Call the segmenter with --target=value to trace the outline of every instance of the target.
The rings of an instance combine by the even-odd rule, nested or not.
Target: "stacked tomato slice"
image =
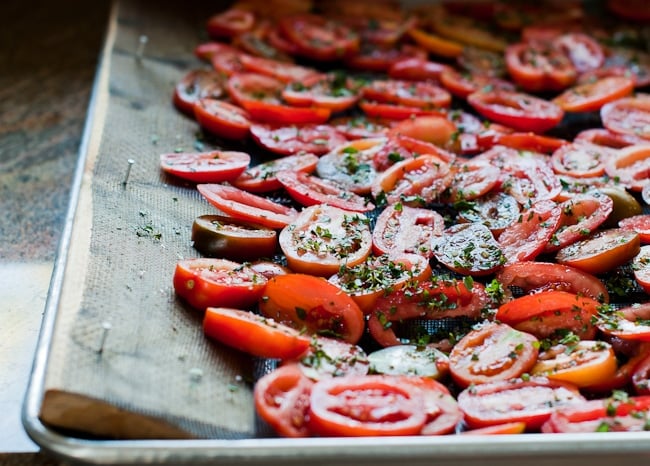
[[[650,56],[607,44],[622,33],[591,17],[575,2],[565,8],[468,2],[422,6],[410,13],[383,2],[374,4],[340,1],[328,2],[315,11],[308,2],[240,2],[207,20],[207,31],[213,41],[198,45],[194,52],[207,66],[189,71],[174,89],[175,107],[196,120],[210,142],[221,148],[199,153],[171,153],[161,156],[161,168],[171,177],[182,178],[205,199],[210,215],[196,219],[193,232],[198,257],[179,261],[173,283],[181,302],[203,313],[206,336],[257,357],[279,360],[278,368],[257,380],[254,390],[256,412],[281,436],[437,435],[458,432],[495,433],[647,430],[649,417],[650,331],[650,216],[642,212],[650,197],[650,96],[632,93],[650,84]],[[625,17],[628,11],[617,2],[607,2],[613,13]],[[530,15],[540,20],[538,25],[525,24]]]

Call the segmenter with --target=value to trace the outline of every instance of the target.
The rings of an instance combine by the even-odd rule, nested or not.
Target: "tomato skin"
[[[631,260],[640,250],[640,241],[638,233],[619,229],[610,229],[599,232],[588,238],[569,245],[560,250],[556,255],[556,261],[562,264],[570,265],[596,275],[606,272]]]
[[[265,316],[299,330],[305,329],[311,334],[333,335],[349,343],[356,344],[361,337],[364,329],[364,320],[362,312],[354,301],[344,291],[322,278],[309,275],[293,273],[277,276],[269,280],[259,300],[259,310]],[[304,294],[304,290],[309,290],[309,294]]]
[[[200,184],[196,186],[198,190],[206,200],[218,209],[235,218],[260,224],[267,227],[279,229],[284,227],[288,224],[297,216],[297,212],[293,209],[271,201],[262,197],[255,195],[234,187],[216,184]]]
[[[310,343],[309,337],[290,327],[277,323],[248,311],[219,307],[208,307],[203,318],[203,328],[205,335],[228,346],[258,357],[280,359],[289,359],[297,357],[305,353],[309,347]]]
[[[291,63],[284,62],[273,59],[253,56],[245,54],[241,56],[241,63],[245,70],[251,72],[269,76],[285,83],[307,81],[319,75],[316,70]]]
[[[573,84],[577,78],[577,73],[575,67],[564,53],[555,47],[543,47],[538,44],[519,43],[507,47],[505,54],[506,66],[514,82],[523,89],[530,92],[551,91],[563,90]]]
[[[217,99],[222,97],[224,93],[224,86],[223,79],[220,74],[212,70],[197,69],[188,72],[174,88],[173,101],[176,108],[189,115],[194,117],[194,103],[203,98],[210,98]]]
[[[203,98],[194,104],[193,111],[196,119],[200,126],[209,132],[225,139],[239,140],[244,139],[248,136],[251,123],[249,114],[242,108],[221,100],[207,98]]]
[[[579,269],[570,266],[547,262],[531,261],[509,263],[496,273],[496,278],[504,288],[512,286],[520,288],[527,294],[531,294],[549,290],[565,291],[586,296],[601,302],[609,303],[609,295],[606,287],[600,279]]]
[[[450,354],[450,370],[453,380],[462,388],[473,385],[497,381],[504,381],[519,377],[532,369],[536,362],[538,354],[538,340],[532,335],[516,330],[506,324],[490,323],[468,333],[455,345]]]
[[[305,273],[325,277],[329,277],[337,272],[342,265],[354,266],[363,262],[370,254],[372,246],[372,239],[367,217],[363,214],[344,210],[336,207],[323,204],[319,204],[306,208],[288,225],[281,232],[279,238],[280,246],[287,259],[288,266],[296,272]]]
[[[256,382],[253,394],[254,401],[257,413],[280,435],[286,437],[297,438],[308,437],[311,433],[307,426],[307,421],[311,391],[314,384],[296,365],[296,364],[283,366],[265,375]]]
[[[293,170],[308,173],[312,173],[315,169],[319,160],[316,155],[309,153],[305,153],[286,156],[256,165],[247,169],[237,178],[230,182],[236,187],[245,191],[253,193],[262,193],[277,190],[282,188],[281,184],[277,179],[277,172],[284,170]]]
[[[162,154],[160,157],[160,164],[163,171],[172,175],[197,183],[219,183],[236,179],[248,166],[250,162],[250,157],[247,153],[231,151],[210,151],[212,152],[192,153],[178,153]]]
[[[386,436],[419,434],[426,421],[423,396],[418,389],[402,383],[401,378],[388,376],[373,375],[362,377],[351,376],[335,378],[320,381],[314,385],[310,398],[309,427],[311,431],[323,436]]]
[[[241,309],[245,309],[251,306],[259,299],[267,282],[265,278],[242,264],[224,259],[198,258],[182,260],[177,263],[173,278],[173,285],[176,293],[195,309],[204,310],[208,307],[229,307]]]
[[[372,45],[364,44],[358,52],[345,58],[345,63],[349,69],[381,73],[387,73],[397,63],[406,59],[426,60],[427,56],[427,52],[420,47],[408,44],[384,46]]]
[[[488,92],[475,92],[467,97],[468,103],[481,115],[493,121],[521,131],[544,132],[558,125],[564,116],[564,111],[555,104],[533,96],[522,93],[500,90]]]
[[[594,339],[596,332],[596,328],[592,321],[598,312],[600,303],[588,297],[562,291],[545,291],[529,295],[525,295],[501,305],[497,311],[495,318],[501,322],[505,323],[519,330],[530,333],[539,338],[546,338],[553,335],[559,330],[570,330],[582,339]]]
[[[553,99],[554,103],[567,112],[594,112],[600,110],[605,104],[630,95],[634,89],[634,80],[624,77],[610,76],[595,81],[577,85],[565,91],[565,92]]]
[[[536,431],[550,417],[552,413],[561,411],[585,401],[577,388],[571,384],[555,381],[540,377],[532,377],[527,380],[517,379],[509,381],[500,381],[468,387],[459,394],[458,399],[459,406],[464,415],[465,422],[472,428],[481,428],[511,422],[525,422],[527,431]]]
[[[435,55],[447,58],[455,58],[459,56],[463,53],[463,46],[457,42],[443,38],[437,35],[428,33],[425,31],[416,27],[414,27],[408,30],[408,35],[421,47],[425,49],[429,52]]]

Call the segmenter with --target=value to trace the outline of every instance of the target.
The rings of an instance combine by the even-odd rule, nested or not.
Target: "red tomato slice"
[[[623,148],[618,151],[606,161],[605,168],[607,175],[616,180],[622,186],[634,191],[642,191],[646,185],[650,184],[650,143],[646,142],[639,144]],[[650,112],[647,116],[650,117]]]
[[[389,137],[402,135],[411,138],[433,144],[440,147],[446,148],[453,144],[453,139],[458,136],[459,128],[445,116],[420,116],[401,121],[394,125],[388,132]]]
[[[293,199],[300,204],[304,206],[309,206],[322,204],[326,204],[346,210],[356,212],[365,212],[373,210],[375,206],[365,198],[350,192],[346,192],[339,186],[333,182],[306,174],[307,173],[292,171],[280,171],[276,176],[278,180]]]
[[[285,83],[300,82],[311,79],[319,74],[316,70],[302,66],[273,59],[267,58],[257,57],[249,55],[241,55],[241,62],[245,70],[251,72],[269,76],[279,80]]]
[[[245,104],[253,102],[265,102],[276,105],[280,105],[281,101],[280,96],[285,84],[281,81],[272,77],[255,73],[241,73],[232,74],[228,79],[227,84],[227,90],[229,95],[233,101],[242,107],[246,108]]]
[[[594,128],[581,131],[576,135],[574,142],[584,141],[593,143],[597,145],[615,149],[619,149],[628,146],[645,142],[645,140],[633,135],[616,133],[604,128]]]
[[[298,214],[294,209],[282,205],[269,200],[234,187],[216,184],[200,184],[196,186],[198,190],[208,202],[226,214],[235,218],[246,220],[271,228],[282,228],[293,221]]]
[[[176,293],[194,308],[202,311],[209,307],[229,307],[243,309],[248,308],[258,300],[262,293],[266,284],[266,279],[248,267],[238,263],[223,259],[199,258],[179,261],[176,266],[173,279],[174,288]]]
[[[498,168],[491,164],[480,160],[471,160],[464,162],[457,160],[452,166],[454,173],[454,179],[448,190],[442,197],[451,202],[468,201],[473,201],[484,196],[495,188],[499,184],[501,172]]]
[[[362,312],[352,298],[339,288],[322,278],[303,274],[278,275],[267,282],[259,301],[259,308],[261,313],[267,317],[301,331],[306,331],[310,334],[334,337],[355,345],[361,337],[364,330],[364,320]]]
[[[569,33],[556,38],[553,42],[553,46],[558,48],[566,53],[578,73],[582,73],[598,69],[605,63],[605,52],[599,43],[589,35],[581,33]]]
[[[536,134],[531,132],[525,133],[501,133],[497,132],[494,136],[494,144],[525,151],[531,151],[541,153],[551,153],[568,144],[568,141],[558,138]]]
[[[640,241],[638,233],[619,229],[610,229],[601,231],[590,237],[567,246],[560,250],[555,257],[557,262],[573,266],[593,274],[605,273],[633,259],[638,253],[640,249]]]
[[[591,322],[598,312],[601,303],[588,297],[562,291],[553,290],[520,297],[501,305],[496,314],[496,319],[515,328],[532,334],[540,338],[547,338],[561,331],[570,330],[582,339],[593,339],[596,333],[596,327]]]
[[[415,208],[399,204],[387,206],[378,217],[372,234],[373,248],[376,254],[385,254],[414,253],[430,259],[433,255],[432,244],[433,238],[441,235],[444,228],[444,218],[438,213],[433,210],[421,208]]]
[[[421,81],[429,80],[434,82],[439,80],[442,72],[453,69],[448,65],[420,58],[413,57],[402,59],[393,63],[388,70],[388,74],[390,78],[398,80]]]
[[[381,118],[368,118],[364,115],[351,117],[345,116],[333,119],[330,123],[349,140],[354,140],[368,138],[375,138],[384,136],[391,125],[395,123],[393,120],[388,120]]]
[[[381,46],[369,44],[364,44],[358,52],[345,58],[345,63],[348,68],[356,70],[381,73],[386,73],[398,62],[410,59],[422,60],[426,60],[427,56],[426,51],[419,47],[408,44],[404,44],[400,46]]]
[[[233,180],[239,176],[248,166],[250,162],[250,158],[249,154],[243,152],[229,151],[210,151],[212,152],[192,153],[179,153],[163,154],[159,157],[162,170],[175,176],[198,183],[218,183]]]
[[[488,227],[497,239],[504,229],[518,221],[520,217],[520,207],[515,198],[502,192],[495,192],[474,201],[464,209],[459,210],[458,215],[459,222],[467,222],[480,223]]]
[[[470,95],[467,99],[469,104],[481,115],[493,121],[521,131],[544,132],[558,125],[564,116],[563,109],[548,101],[523,93],[500,90],[488,92],[477,92]]]
[[[308,437],[310,433],[307,423],[311,391],[314,383],[294,364],[283,366],[264,376],[256,382],[253,395],[256,410],[260,417],[266,422],[281,436],[296,438]]]
[[[253,13],[242,9],[231,8],[223,12],[214,15],[209,18],[207,22],[207,31],[209,36],[213,38],[232,38],[239,34],[249,31],[254,27],[255,21],[255,17]]]
[[[222,97],[225,91],[223,77],[214,70],[197,69],[188,72],[174,88],[173,102],[178,109],[187,114],[194,116],[194,103],[203,98],[208,98],[217,99]]]
[[[323,61],[329,61],[339,59],[354,53],[359,47],[359,38],[356,33],[341,23],[328,19],[323,16],[307,14],[288,15],[280,19],[279,27],[285,37],[295,45],[298,55],[314,60]]]
[[[226,345],[251,355],[264,358],[285,359],[295,358],[305,353],[310,345],[310,338],[291,327],[278,323],[248,311],[219,307],[207,307],[203,321],[203,328],[205,335]]]
[[[488,227],[480,223],[463,223],[453,225],[443,231],[442,235],[433,241],[433,251],[437,260],[451,270],[457,273],[474,276],[481,276],[488,275],[494,272],[506,262],[506,257]]]
[[[211,98],[202,98],[194,104],[194,114],[199,125],[207,131],[225,139],[240,140],[245,139],[248,135],[251,123],[249,114],[242,108],[224,101]]]
[[[577,80],[577,72],[575,66],[563,51],[556,47],[543,46],[539,43],[519,43],[507,47],[505,54],[506,65],[509,73],[515,83],[523,89],[529,92],[552,91],[558,91],[563,90],[572,85]]]
[[[342,112],[354,106],[358,100],[358,96],[355,88],[355,84],[342,73],[330,73],[326,75],[318,74],[309,79],[298,82],[295,81],[287,85],[282,94],[283,99],[290,104],[296,106],[312,106],[330,109],[333,112]]]
[[[425,377],[409,376],[402,378],[404,385],[412,385],[421,390],[424,400],[427,417],[425,424],[420,432],[420,435],[441,435],[453,433],[462,420],[462,414],[455,399],[449,393],[447,388],[443,385],[435,380]]]
[[[542,252],[559,226],[561,215],[561,210],[553,201],[541,201],[536,203],[529,209],[521,213],[519,220],[505,228],[499,237],[498,243],[509,263],[531,260]]]
[[[416,158],[422,155],[432,156],[441,160],[446,163],[452,163],[455,159],[455,154],[449,152],[431,143],[399,133],[390,134],[387,142],[383,145],[373,155],[373,160],[375,168],[379,171],[384,171],[399,162],[409,159]],[[400,125],[407,122],[403,122],[398,124]]]
[[[375,199],[385,199],[390,205],[399,202],[423,205],[429,203],[438,198],[443,191],[448,188],[453,179],[453,173],[448,163],[436,156],[430,155],[420,155],[419,157],[407,159],[396,163],[385,171],[378,175],[372,186],[371,191]]]
[[[233,53],[242,53],[237,48],[227,44],[219,42],[213,41],[209,41],[201,43],[195,47],[194,52],[195,56],[203,61],[207,62],[211,62],[212,58],[216,55],[222,53],[226,54]]]
[[[489,383],[468,387],[459,394],[458,399],[459,406],[464,415],[465,422],[472,428],[479,428],[511,422],[525,422],[527,431],[536,431],[555,412],[560,412],[568,409],[572,406],[582,404],[585,400],[576,387],[570,384],[539,377],[535,377],[525,380],[519,379]]]
[[[623,229],[626,230],[634,231],[639,234],[639,237],[642,243],[646,244],[650,243],[650,214],[641,214],[625,218],[619,221],[618,226]]]
[[[650,303],[637,304],[609,312],[601,312],[598,316],[598,326],[600,330],[607,334],[626,340],[637,340],[646,342],[650,342]]]
[[[558,250],[584,238],[596,230],[599,226],[605,222],[612,211],[614,204],[612,198],[598,191],[592,191],[592,193],[578,194],[560,204],[559,206],[562,212],[558,228],[551,238],[545,248],[545,252],[553,252]]]
[[[316,168],[319,159],[316,155],[309,153],[300,153],[302,154],[291,155],[272,160],[246,169],[240,176],[230,182],[236,187],[245,191],[256,193],[262,193],[277,190],[282,188],[282,184],[277,180],[276,174],[281,171],[290,170],[308,173],[312,173]]]
[[[451,102],[451,95],[444,89],[430,82],[423,81],[419,82],[391,80],[375,80],[361,88],[361,94],[363,98],[372,101],[425,109],[445,108],[450,106]]]
[[[482,74],[474,74],[462,73],[453,69],[447,69],[442,72],[440,76],[441,83],[450,93],[459,98],[465,99],[471,94],[478,91],[485,91],[498,90],[515,91],[515,86],[511,83],[497,78]]]
[[[331,113],[331,109],[312,107],[297,107],[260,101],[244,101],[243,106],[249,113],[254,121],[285,125],[310,124],[322,124],[329,120]]]
[[[453,380],[462,388],[474,385],[498,381],[504,381],[519,377],[531,370],[537,361],[539,342],[534,336],[514,329],[508,325],[496,323],[489,323],[468,333],[454,346],[449,356],[450,360],[450,370]]]
[[[376,102],[372,101],[363,100],[359,102],[359,106],[366,116],[373,118],[387,119],[392,120],[403,120],[409,118],[425,115],[443,115],[442,111],[437,109],[428,109],[417,107]]]
[[[425,404],[421,391],[414,387],[403,383],[400,377],[373,375],[362,377],[352,376],[333,378],[320,381],[314,385],[310,398],[309,425],[310,430],[322,436],[380,436],[413,435],[419,434],[427,419]]]
[[[650,95],[644,94],[639,94],[634,97],[629,97],[616,100],[607,104],[602,107],[600,113],[603,124],[606,128],[616,133],[637,136],[646,139],[650,139]]]
[[[601,302],[609,302],[609,295],[606,287],[600,279],[579,269],[567,265],[545,262],[537,262],[527,261],[508,264],[496,273],[496,278],[502,285],[504,289],[512,286],[522,289],[524,293],[531,294],[549,290],[558,290],[586,296]]]
[[[630,78],[618,76],[611,76],[609,77],[604,77],[595,81],[577,85],[568,89],[552,101],[566,112],[592,112],[600,110],[605,104],[630,95],[634,89],[634,81]]]
[[[196,53],[202,53],[210,57],[209,59],[212,66],[215,70],[225,76],[229,77],[237,73],[241,73],[245,70],[241,61],[241,57],[246,54],[239,49],[223,44],[217,44],[223,47],[216,48],[212,46]]]
[[[608,147],[581,140],[576,139],[573,143],[564,145],[552,153],[551,162],[554,172],[561,175],[566,175],[578,178],[587,178],[596,177],[604,175],[607,160],[613,156],[613,151]]]
[[[291,224],[282,230],[279,237],[280,246],[287,259],[288,267],[297,272],[327,277],[335,274],[343,264],[351,267],[362,263],[370,254],[372,246],[372,239],[367,217],[362,214],[348,211],[335,207],[321,204],[305,208],[294,220]]]
[[[285,155],[296,154],[305,152],[317,155],[324,155],[347,141],[345,137],[331,125],[323,124],[306,124],[298,125],[270,123],[266,124],[254,123],[250,129],[251,135],[257,144],[265,149],[278,154]]]

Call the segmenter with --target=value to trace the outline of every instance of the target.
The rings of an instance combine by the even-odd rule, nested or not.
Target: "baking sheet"
[[[216,5],[206,2],[149,2],[132,0],[117,3],[113,8],[73,190],[72,201],[51,288],[31,382],[24,409],[24,424],[31,437],[42,447],[71,461],[96,464],[189,463],[239,464],[309,463],[322,464],[429,464],[436,462],[463,464],[480,458],[483,465],[525,460],[530,464],[560,464],[588,458],[591,464],[609,464],[623,454],[627,464],[650,461],[650,439],[643,433],[583,435],[532,435],[483,438],[461,436],[428,438],[354,439],[292,439],[260,438],[251,402],[250,359],[204,339],[198,314],[176,300],[170,281],[177,259],[197,256],[189,241],[189,229],[194,217],[212,211],[196,192],[161,175],[158,160],[160,152],[207,147],[194,122],[172,110],[170,101],[173,85],[192,67],[200,65],[192,56],[193,47],[201,40],[202,22]],[[143,55],[137,56],[142,36],[148,37]],[[127,184],[123,184],[130,158],[134,161]]]

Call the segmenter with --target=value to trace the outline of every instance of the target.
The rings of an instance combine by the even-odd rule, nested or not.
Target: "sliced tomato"
[[[433,240],[433,253],[437,260],[451,270],[464,275],[479,276],[489,275],[494,272],[506,262],[506,257],[488,227],[480,223],[463,223],[453,225],[444,230],[442,235]]]
[[[438,109],[430,109],[401,105],[377,102],[373,101],[361,100],[359,106],[366,116],[373,118],[387,119],[392,120],[403,120],[409,118],[425,115],[443,115],[442,111]]]
[[[277,173],[277,178],[284,188],[295,201],[304,206],[308,206],[326,204],[346,210],[354,212],[366,212],[374,209],[374,205],[365,198],[356,194],[343,190],[340,186],[331,181],[312,176],[303,172],[289,171],[282,171]]]
[[[517,222],[520,217],[520,207],[515,198],[508,194],[501,192],[495,192],[464,205],[458,212],[459,221],[466,222],[480,223],[488,227],[497,239],[504,229]]]
[[[313,387],[310,399],[309,422],[310,430],[322,436],[380,436],[413,435],[419,434],[427,419],[423,395],[419,389],[403,383],[401,378],[377,375],[363,377],[353,376],[333,378],[319,381]]]
[[[330,123],[349,140],[355,140],[360,139],[381,137],[385,135],[391,125],[395,123],[393,120],[388,120],[381,118],[369,118],[364,115],[358,116],[343,116],[332,119]]]
[[[424,81],[375,80],[361,88],[361,94],[363,98],[372,101],[425,109],[436,109],[449,107],[451,103],[451,95],[444,89],[430,82]]]
[[[301,154],[290,155],[259,164],[248,168],[237,178],[230,182],[236,187],[243,190],[254,193],[260,193],[273,191],[282,188],[281,184],[277,179],[276,174],[280,171],[287,170],[291,170],[309,173],[313,172],[316,168],[318,161],[318,157],[311,153],[299,153]]]
[[[249,133],[251,123],[249,114],[244,109],[240,107],[221,100],[210,98],[202,98],[194,104],[194,114],[199,125],[207,131],[225,139],[240,140],[245,139]]]
[[[223,77],[214,70],[196,69],[187,73],[178,83],[174,88],[173,101],[176,108],[189,115],[194,117],[194,103],[203,98],[210,98],[217,99],[222,97],[225,93]]]
[[[635,82],[635,87],[638,89],[646,87],[650,82],[650,54],[635,48],[619,47],[608,47],[606,61],[604,65],[601,69],[593,71],[596,77],[613,76],[622,76],[632,78]],[[589,79],[589,73],[585,73],[583,77]]]
[[[528,209],[522,212],[518,220],[505,228],[499,237],[498,243],[504,255],[509,263],[531,260],[542,252],[559,226],[561,215],[561,210],[553,201],[541,201],[534,204]]]
[[[511,77],[518,86],[529,92],[552,91],[561,91],[572,85],[576,80],[578,75],[575,66],[563,51],[556,47],[543,45],[539,43],[521,43],[508,46],[505,53],[506,66]]]
[[[430,155],[420,155],[419,157],[407,159],[396,163],[377,176],[372,186],[371,191],[375,199],[384,198],[390,205],[399,202],[409,204],[424,205],[438,198],[443,191],[448,188],[453,179],[453,173],[448,163],[436,156]]]
[[[646,139],[650,139],[650,129],[648,125],[650,121],[650,95],[644,94],[639,94],[633,97],[622,98],[609,103],[603,106],[600,111],[601,118],[604,126],[613,132],[618,133],[636,136]]]
[[[175,292],[191,306],[196,309],[203,311],[209,307],[229,307],[241,309],[246,309],[256,302],[262,294],[267,281],[263,276],[256,273],[250,268],[239,263],[224,259],[202,258],[181,260],[177,263],[174,274],[173,281]]]
[[[525,380],[518,379],[488,383],[469,387],[462,391],[458,396],[458,403],[467,424],[472,428],[479,428],[511,422],[525,422],[527,431],[536,431],[555,412],[563,411],[584,402],[584,398],[574,385],[541,377],[532,377]]]
[[[279,275],[284,275],[292,272],[287,267],[270,260],[257,259],[252,262],[251,261],[249,265],[251,269],[267,278],[267,280]]]
[[[478,91],[490,91],[495,89],[500,90],[514,91],[515,87],[513,84],[495,77],[482,74],[461,73],[461,72],[453,69],[443,70],[440,76],[441,83],[450,93],[459,98],[465,99],[471,94]]]
[[[274,254],[277,244],[277,231],[256,224],[221,215],[201,215],[193,221],[191,238],[194,248],[202,254],[209,257],[219,257],[242,262],[258,259],[264,257],[270,257]]]
[[[603,48],[595,38],[583,33],[574,32],[561,35],[553,40],[553,46],[558,48],[566,53],[578,73],[582,73],[598,69],[605,63],[605,52]]]
[[[211,41],[203,42],[196,46],[194,50],[194,55],[201,60],[206,62],[210,62],[215,55],[223,53],[225,54],[236,53],[242,53],[237,48],[227,44],[221,42]]]
[[[641,246],[639,253],[634,257],[632,265],[635,280],[647,294],[650,290],[650,245]]]
[[[311,392],[314,382],[304,375],[298,366],[294,364],[280,367],[259,379],[255,385],[253,395],[256,411],[263,420],[267,423],[281,436],[296,438],[308,437],[310,433],[307,423]]]
[[[258,57],[250,55],[242,55],[240,59],[243,67],[247,71],[269,76],[286,83],[309,81],[320,74],[314,69],[269,58]]]
[[[504,288],[513,287],[520,288],[524,293],[531,294],[549,290],[558,290],[586,296],[601,302],[609,302],[608,290],[601,280],[594,276],[574,267],[554,263],[525,261],[508,264],[497,272],[496,278]]]
[[[252,30],[237,35],[231,40],[232,45],[240,49],[253,56],[282,61],[288,63],[292,62],[291,55],[272,44],[269,39],[269,35],[273,25],[268,21],[262,18]]]
[[[213,69],[225,76],[230,77],[235,74],[240,73],[245,71],[242,63],[241,58],[245,53],[234,47],[218,43],[219,47],[217,48],[213,46],[209,48],[207,47],[200,52],[210,57],[209,59]]]
[[[504,53],[490,51],[475,47],[465,46],[462,51],[462,54],[456,57],[456,62],[461,69],[471,74],[482,75],[486,75],[492,77],[503,77],[506,73],[506,67],[504,57]]]
[[[562,212],[558,228],[552,236],[545,248],[545,252],[553,252],[576,242],[588,236],[592,233],[602,224],[603,224],[613,210],[613,202],[610,197],[598,191],[593,191],[590,193],[578,194],[560,204],[559,206]]]
[[[597,145],[604,146],[609,148],[618,149],[636,144],[643,143],[645,140],[637,136],[626,134],[616,133],[604,128],[593,128],[584,130],[577,134],[573,142],[584,141],[593,143]]]
[[[564,111],[554,103],[523,93],[499,90],[487,92],[480,91],[469,95],[467,99],[469,104],[481,115],[493,121],[521,131],[544,132],[558,125],[564,116]]]
[[[638,365],[634,371],[632,375],[632,381],[636,394],[641,395],[650,395],[650,353],[648,353],[642,361]]]
[[[294,220],[291,224],[282,230],[279,239],[281,248],[287,259],[288,265],[293,271],[327,277],[336,273],[342,265],[355,266],[366,260],[370,254],[372,246],[372,239],[367,217],[362,214],[348,211],[335,207],[321,204],[305,208]]]
[[[267,150],[278,154],[285,155],[304,153],[309,153],[317,155],[324,155],[347,141],[340,132],[330,125],[324,124],[293,124],[255,123],[251,126],[250,133],[256,143]]]
[[[463,388],[474,385],[517,378],[530,371],[536,363],[538,352],[539,342],[533,335],[516,330],[506,324],[494,323],[488,323],[470,332],[458,341],[454,346],[449,356],[450,370],[451,375],[456,384]]]
[[[365,352],[361,347],[337,339],[318,336],[312,336],[309,349],[301,355],[297,363],[300,368],[306,376],[315,381],[325,378],[352,375],[362,376],[368,374],[370,363],[368,357]]]
[[[363,43],[360,50],[356,53],[346,57],[345,62],[348,68],[361,71],[381,73],[386,73],[397,63],[406,59],[426,60],[428,54],[423,48],[409,44],[381,46],[381,45]]]
[[[259,304],[260,311],[263,315],[301,331],[306,331],[310,334],[328,336],[338,338],[349,343],[356,344],[361,337],[364,329],[364,320],[362,312],[352,298],[339,288],[326,280],[312,275],[299,274],[280,275],[269,280],[260,297]]]
[[[553,290],[520,297],[501,305],[496,314],[496,319],[519,330],[528,332],[540,338],[546,338],[559,332],[571,331],[583,339],[593,339],[596,333],[596,328],[592,321],[597,314],[600,303],[594,299],[562,291]]]
[[[637,232],[642,243],[646,244],[650,243],[650,214],[639,214],[622,219],[618,223],[619,227],[625,230],[629,230]]]
[[[432,156],[437,158],[446,163],[452,163],[455,159],[455,154],[447,151],[429,142],[396,132],[389,131],[389,136],[387,141],[373,155],[373,160],[375,167],[378,171],[384,171],[399,162],[409,159],[416,158],[422,155]]]
[[[211,152],[191,153],[179,153],[161,154],[160,159],[161,169],[167,173],[197,183],[216,183],[233,180],[239,176],[248,166],[250,162],[250,155],[244,152],[230,151],[209,151]]]
[[[462,422],[462,414],[455,399],[448,392],[447,388],[442,384],[430,378],[421,376],[409,376],[402,378],[404,384],[413,386],[420,390],[424,398],[425,411],[427,416],[425,423],[420,432],[420,435],[441,435],[453,433],[458,425]]]
[[[403,375],[412,377],[417,380],[421,378],[440,380],[446,377],[449,372],[449,358],[444,352],[432,346],[402,345],[395,345],[376,350],[368,355],[373,373],[392,375]],[[447,387],[439,383],[431,384],[444,393],[450,394]]]
[[[630,95],[634,89],[634,82],[631,78],[616,76],[610,76],[595,81],[577,85],[564,91],[561,95],[553,99],[554,103],[567,112],[594,112],[600,110],[605,104]]]
[[[205,335],[226,345],[251,355],[264,358],[285,359],[295,358],[305,353],[310,346],[310,338],[291,327],[275,322],[271,319],[266,318],[248,311],[221,307],[208,307],[203,318],[203,328]]]
[[[619,310],[611,310],[611,312],[601,312],[598,316],[598,326],[600,330],[607,334],[626,340],[636,340],[650,342],[650,303],[630,305]]]
[[[231,8],[230,9],[214,15],[208,19],[206,27],[209,36],[213,38],[231,38],[248,31],[254,27],[255,23],[255,16],[253,12],[241,9]]]
[[[358,94],[355,88],[354,82],[342,73],[330,73],[325,75],[319,74],[312,77],[306,80],[292,82],[283,90],[282,95],[283,99],[290,104],[296,106],[313,106],[330,109],[333,112],[342,112],[354,106],[358,99]]]
[[[282,228],[288,224],[297,216],[297,212],[293,209],[234,187],[216,184],[198,184],[197,188],[204,198],[211,204],[223,212],[232,217],[257,223],[270,228]]]
[[[553,152],[551,159],[552,166],[555,173],[580,178],[587,178],[601,176],[605,173],[605,168],[607,160],[613,156],[612,150],[604,146],[581,140],[577,140],[572,143],[564,145]]]
[[[394,204],[386,207],[378,217],[372,234],[373,244],[373,250],[378,254],[385,254],[414,253],[430,259],[433,255],[432,242],[433,238],[441,235],[444,228],[444,218],[434,210],[410,207],[402,204]]]
[[[227,81],[227,90],[229,95],[233,101],[245,109],[247,104],[253,102],[265,102],[279,106],[282,102],[280,97],[285,85],[282,81],[272,77],[256,73],[238,72],[230,76]]]
[[[388,132],[388,136],[401,135],[427,142],[443,148],[449,147],[453,142],[454,137],[458,135],[458,127],[445,116],[420,116],[401,121],[393,126]]]
[[[415,27],[408,30],[408,34],[414,42],[432,54],[447,58],[455,58],[459,56],[463,53],[463,45],[455,41],[446,39],[435,34],[429,33],[422,29]]]
[[[640,241],[638,233],[619,229],[609,229],[597,233],[590,237],[565,247],[558,252],[555,257],[557,262],[570,265],[596,275],[609,271],[633,259],[640,250]]]
[[[617,359],[611,345],[603,341],[585,340],[569,343],[560,343],[541,352],[538,357],[538,361],[530,371],[531,375],[548,377],[550,379],[570,382],[579,387],[584,387],[605,382],[612,378],[615,374],[617,369]]]
[[[521,133],[523,132],[501,133],[497,132],[494,136],[494,144],[525,151],[531,151],[541,153],[551,153],[568,144],[566,140],[559,138],[537,134],[531,132]]]
[[[501,171],[493,165],[487,162],[479,160],[471,160],[464,162],[457,160],[452,166],[454,173],[454,179],[448,190],[443,197],[444,199],[455,203],[465,201],[473,201],[484,196],[498,186],[500,179]]]
[[[650,143],[644,142],[645,143],[630,146],[621,149],[608,159],[605,168],[607,175],[616,180],[622,186],[634,191],[642,191],[646,185],[650,184]],[[650,113],[647,114],[650,118]]]
[[[442,63],[431,61],[421,58],[413,57],[411,58],[405,58],[395,62],[391,66],[388,71],[388,75],[393,79],[401,80],[424,81],[429,80],[434,82],[439,80],[442,72],[448,70],[452,69],[450,66]]]
[[[526,423],[521,421],[517,421],[513,422],[505,423],[475,429],[465,430],[460,433],[463,435],[500,435],[519,434],[524,433],[526,427]]]
[[[287,15],[279,20],[279,27],[285,37],[295,45],[297,54],[309,59],[321,61],[329,61],[342,58],[353,53],[359,49],[359,37],[355,32],[341,23],[318,15],[308,14],[301,14],[297,15]]]
[[[331,115],[331,110],[326,108],[312,107],[296,107],[280,104],[276,104],[263,101],[245,101],[243,104],[244,108],[248,111],[252,119],[256,121],[284,125],[317,124],[321,124],[327,122]]]

